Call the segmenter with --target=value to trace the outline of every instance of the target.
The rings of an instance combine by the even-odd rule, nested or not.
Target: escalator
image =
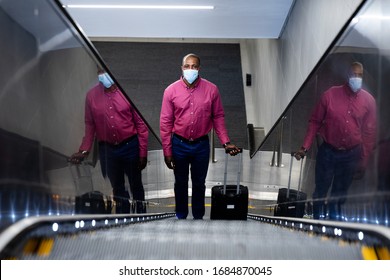
[[[177,220],[173,212],[159,214],[94,216],[86,215],[52,218],[46,217],[25,219],[8,228],[0,237],[1,259],[34,260],[229,260],[345,260],[390,259],[390,230],[384,227],[358,225],[325,221],[321,222],[305,219],[279,218],[249,214],[247,221],[209,220]]]

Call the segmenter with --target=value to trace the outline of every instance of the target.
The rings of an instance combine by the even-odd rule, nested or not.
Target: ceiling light
[[[196,6],[176,5],[63,5],[64,8],[72,8],[93,9],[182,9],[201,10],[209,10],[214,9],[214,6]]]

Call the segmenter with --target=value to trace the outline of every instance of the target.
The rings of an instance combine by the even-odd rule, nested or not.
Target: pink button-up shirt
[[[171,137],[173,133],[177,134],[187,139],[196,139],[208,134],[213,127],[221,143],[224,144],[229,141],[229,139],[225,125],[224,112],[219,91],[216,85],[203,78],[199,78],[194,87],[190,89],[181,78],[167,87],[164,93],[160,118],[160,134],[162,142],[164,156],[172,156],[172,150]]]
[[[322,137],[324,141],[336,148],[348,149],[360,144],[362,144],[363,150],[362,156],[363,164],[367,164],[368,158],[373,149],[376,139],[376,102],[372,95],[363,89],[354,94],[346,83],[345,85],[332,87],[322,95],[318,104],[314,109],[310,119],[308,129],[304,140],[303,147],[309,149],[317,133]]]
[[[107,142],[113,144],[117,144],[130,137],[136,134],[138,135],[140,150],[140,157],[147,157],[148,133],[148,128],[142,119],[123,95],[118,88],[116,90],[108,92],[100,82],[87,93],[85,107],[85,135],[79,150],[90,150],[96,135],[97,140]]]

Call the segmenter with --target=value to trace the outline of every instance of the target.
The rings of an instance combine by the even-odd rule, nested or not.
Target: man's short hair
[[[184,65],[187,58],[192,57],[196,58],[198,61],[199,67],[200,65],[200,57],[197,55],[193,53],[189,53],[191,54],[187,54],[186,57],[185,55],[182,61],[182,65]]]
[[[353,67],[357,67],[355,66],[362,68],[363,70],[363,64],[357,61],[351,63],[351,68]]]

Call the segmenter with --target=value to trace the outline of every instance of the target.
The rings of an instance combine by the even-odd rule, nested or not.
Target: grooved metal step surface
[[[279,260],[336,260],[340,259],[349,260],[363,259],[361,252],[361,244],[343,242],[336,239],[323,237],[296,230],[292,230],[281,227],[252,220],[243,221],[201,220],[180,220],[173,218],[133,224],[109,229],[71,234],[52,237],[50,249],[44,254],[28,254],[24,253],[17,259],[92,260],[111,260],[128,259],[149,260],[153,259],[168,260],[214,259],[219,260],[252,260],[256,259]]]

